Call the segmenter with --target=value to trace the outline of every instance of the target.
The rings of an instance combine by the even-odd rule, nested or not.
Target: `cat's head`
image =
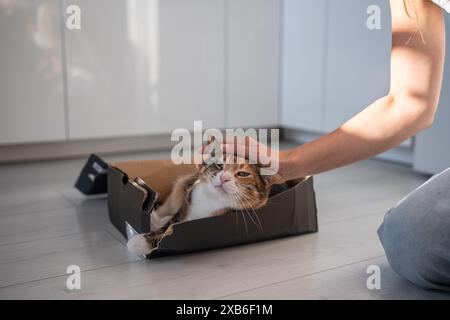
[[[204,165],[200,168],[199,177],[201,181],[209,184],[217,196],[223,197],[229,205],[230,209],[256,209],[261,207],[267,203],[269,194],[269,188],[266,179],[261,175],[259,167],[241,158],[234,157],[223,163],[216,162]]]

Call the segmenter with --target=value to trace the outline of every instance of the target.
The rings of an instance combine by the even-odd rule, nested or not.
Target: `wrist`
[[[301,169],[301,164],[297,156],[298,152],[297,148],[289,149],[280,151],[279,158],[279,174],[283,182],[304,177],[305,176]]]

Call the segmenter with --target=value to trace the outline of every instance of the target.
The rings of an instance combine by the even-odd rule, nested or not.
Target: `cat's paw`
[[[159,230],[165,226],[171,219],[172,218],[171,216],[161,217],[158,215],[156,210],[153,210],[150,216],[150,230],[154,232]]]
[[[129,251],[134,253],[138,255],[148,255],[151,251],[151,247],[147,241],[144,235],[137,235],[130,239],[127,243],[127,247]]]

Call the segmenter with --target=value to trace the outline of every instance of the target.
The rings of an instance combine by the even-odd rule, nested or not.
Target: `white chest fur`
[[[208,217],[215,211],[229,207],[229,204],[226,198],[221,194],[211,185],[206,183],[203,183],[196,186],[193,191],[191,197],[191,204],[189,212],[187,216],[187,220],[193,220]]]

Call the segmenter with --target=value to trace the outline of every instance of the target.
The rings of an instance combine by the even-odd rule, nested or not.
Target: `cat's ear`
[[[276,184],[278,184],[280,180],[280,176],[277,174],[273,174],[275,175],[261,175],[262,178],[265,183],[266,187],[269,188]]]

